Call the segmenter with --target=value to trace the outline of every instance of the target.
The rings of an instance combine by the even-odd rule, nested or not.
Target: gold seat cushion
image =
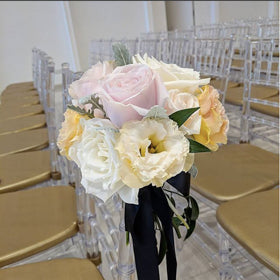
[[[215,88],[220,89],[221,85],[221,81],[219,80],[212,80],[210,81],[210,85],[211,85]],[[231,88],[238,87],[239,85],[239,83],[230,81],[229,80],[227,88]]]
[[[239,68],[237,69],[241,68],[244,68],[244,60],[240,59],[233,59],[232,61],[231,68]]]
[[[4,100],[3,101],[1,97],[1,107],[9,107],[12,109],[16,110],[16,107],[28,106],[35,105],[40,103],[39,96],[34,95],[30,95],[23,98],[4,98]]]
[[[228,202],[220,205],[217,210],[217,219],[221,226],[250,253],[263,264],[276,273],[279,273],[279,189],[275,189],[269,191],[257,193],[246,197]]]
[[[50,159],[50,155],[49,151],[30,151],[32,152],[27,152],[8,155],[0,158],[0,194],[5,192],[9,192],[17,190],[43,182],[50,179],[51,173]]]
[[[35,263],[28,264],[0,270],[0,279],[11,280],[19,279],[22,280],[79,280],[104,280],[100,273],[92,262],[86,259],[78,259],[70,258],[68,259],[57,259],[43,262]]]
[[[195,160],[195,164],[198,169],[198,174],[196,178],[192,180],[192,185],[193,189],[214,202],[219,203],[242,197],[256,192],[270,189],[279,184],[279,155],[267,151],[255,146],[248,144],[231,144],[220,147],[217,152],[196,154]]]
[[[9,88],[20,88],[18,87],[24,88],[28,88],[32,87],[33,89],[34,82],[32,81],[28,81],[26,82],[20,82],[11,84],[6,87]]]
[[[39,128],[46,126],[46,122],[45,115],[43,114],[39,114],[37,115],[24,117],[24,118],[15,119],[11,119],[3,122],[0,122],[0,135],[12,134],[28,130]]]
[[[35,89],[5,89],[1,94],[1,98],[22,98],[28,96],[38,96],[38,91]]]
[[[276,117],[279,117],[279,104],[278,106],[278,107],[274,107],[261,104],[253,103],[252,102],[251,107],[252,109],[258,112],[264,113],[264,114]],[[279,93],[278,95],[266,98],[263,99],[269,101],[273,102],[277,102],[279,103]]]
[[[16,138],[14,134],[9,134],[0,136],[0,158],[7,155],[21,152],[35,150],[39,150],[44,148],[48,146],[49,141],[48,134],[48,129],[46,128],[42,128],[40,129],[31,130],[18,133],[17,132]]]
[[[256,85],[258,86],[253,85],[251,88],[251,97],[254,98],[262,99],[277,95],[280,91],[276,88],[262,86]],[[242,87],[237,87],[233,88],[228,88],[226,93],[226,97],[225,98],[226,102],[236,105],[242,106],[243,100],[243,94],[244,88]]]
[[[0,218],[1,222],[0,241],[0,267],[17,261],[54,246],[77,233],[75,190],[69,186],[56,186],[54,187],[47,187],[32,189],[24,191],[14,192],[0,195]]]
[[[39,104],[38,105],[34,105],[25,107],[20,107],[12,108],[4,106],[0,106],[0,122],[3,121],[5,121],[11,119],[15,119],[30,116],[34,115],[41,114],[44,112],[43,106]]]

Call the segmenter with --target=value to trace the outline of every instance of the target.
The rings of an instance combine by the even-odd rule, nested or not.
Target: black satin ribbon
[[[150,185],[140,189],[138,194],[139,204],[125,204],[125,222],[126,230],[130,232],[133,240],[133,244],[138,280],[159,280],[159,268],[158,270],[159,260],[154,225],[154,215],[157,215],[162,225],[167,244],[167,249],[166,256],[168,280],[176,280],[177,264],[174,243],[174,239],[172,223],[172,216],[173,214],[169,206],[165,195],[162,189]],[[189,194],[190,179],[189,174],[183,172],[168,181],[172,186],[185,195]]]

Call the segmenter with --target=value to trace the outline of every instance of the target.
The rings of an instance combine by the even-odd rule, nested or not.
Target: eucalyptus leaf
[[[179,239],[182,237],[180,232],[179,227],[181,225],[181,221],[176,217],[172,217],[172,224],[175,230],[176,234]]]
[[[192,220],[196,220],[198,218],[199,214],[199,207],[196,200],[191,196],[189,198],[191,203],[192,209],[191,221]]]
[[[210,152],[211,150],[207,147],[196,141],[192,139],[188,138],[188,139],[190,143],[190,153],[195,153],[206,152]]]
[[[189,117],[195,112],[201,108],[197,107],[196,108],[192,108],[180,110],[173,113],[174,114],[169,115],[169,118],[176,122],[178,124],[178,128],[179,127],[184,124]]]
[[[192,165],[192,166],[188,172],[190,173],[193,178],[197,178],[196,177],[198,173],[198,170],[196,166],[194,165]]]
[[[122,66],[127,65],[132,63],[131,57],[129,54],[128,50],[124,45],[120,43],[115,43],[117,44],[113,44],[112,48],[114,53],[115,62],[117,66]]]
[[[196,221],[191,221],[193,220],[189,221],[189,228],[186,235],[184,239],[184,241],[188,238],[190,237],[194,230],[196,225]]]

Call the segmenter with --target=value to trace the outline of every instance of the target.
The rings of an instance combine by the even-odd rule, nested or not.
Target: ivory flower
[[[82,184],[85,188],[87,193],[90,193],[105,201],[118,191],[124,187],[119,174],[119,157],[117,152],[114,148],[115,144],[115,137],[117,130],[109,120],[105,119],[92,119],[88,120],[81,120],[81,124],[83,128],[83,132],[79,141],[74,144],[69,150],[69,155],[77,164],[80,167],[82,175]],[[135,203],[135,197],[132,197],[132,199],[128,189],[128,192],[122,192],[123,196],[122,199],[129,203]]]
[[[146,118],[140,121],[132,121],[124,124],[116,143],[115,148],[118,152],[121,160],[120,175],[123,182],[128,186],[132,188],[141,188],[150,184],[159,187],[163,185],[165,181],[184,170],[190,169],[193,162],[193,157],[189,155],[189,143],[182,132],[178,128],[176,123],[169,119],[156,119]]]
[[[211,86],[207,86],[203,87],[203,91],[198,97],[200,108],[200,114],[202,118],[201,127],[200,133],[193,135],[195,140],[201,143],[206,146],[210,149],[214,151],[218,150],[218,143],[225,144],[227,143],[227,133],[229,125],[229,121],[225,113],[225,109],[219,100],[219,95],[218,91]]]
[[[57,143],[58,146],[60,150],[60,153],[70,159],[69,156],[68,152],[70,147],[72,146],[75,141],[79,140],[83,130],[80,124],[80,119],[83,118],[88,119],[88,117],[87,116],[83,116],[80,114],[70,109],[67,109],[64,114],[65,119],[59,132]]]
[[[138,54],[133,57],[133,63],[140,64],[144,64],[148,66],[159,74],[167,90],[173,89],[177,89],[181,91],[186,92],[195,91],[199,85],[205,85],[210,82],[210,78],[204,79],[200,79],[199,72],[194,71],[193,69],[187,68],[182,68],[174,64],[167,64],[161,61],[159,61],[152,57],[152,58],[148,57],[146,53],[143,58]]]
[[[168,114],[171,114],[179,110],[181,110],[189,108],[194,108],[199,107],[199,103],[198,98],[194,95],[190,93],[186,92],[181,92],[177,89],[172,89],[174,90],[169,90],[169,97],[165,106],[165,108]],[[193,114],[189,118],[184,124],[182,127],[188,135],[197,134],[199,134],[200,130],[201,122],[201,117],[198,110]]]

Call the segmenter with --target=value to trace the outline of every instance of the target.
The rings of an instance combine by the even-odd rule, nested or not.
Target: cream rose
[[[98,94],[99,97],[107,116],[117,127],[121,127],[126,122],[132,120],[141,120],[146,115],[150,108],[155,105],[159,105],[163,107],[168,96],[167,92],[157,73],[152,70],[148,67],[144,65],[135,65],[132,64],[124,66],[118,67],[109,75],[104,78],[102,82],[102,89]]]
[[[188,171],[192,165],[193,161],[193,155],[189,156],[189,141],[185,138],[183,133],[179,130],[176,123],[169,119],[156,119],[146,118],[140,121],[132,121],[124,124],[116,143],[115,148],[118,152],[121,160],[120,173],[123,182],[128,186],[132,188],[141,188],[150,184],[161,187],[165,181],[183,171]]]
[[[69,148],[69,155],[77,164],[80,167],[82,175],[82,184],[85,188],[87,193],[90,193],[105,201],[122,188],[124,187],[119,174],[119,158],[118,153],[114,150],[116,129],[108,119],[91,119],[85,121],[81,119],[81,124],[83,128],[83,132],[79,141],[77,142]]]
[[[166,103],[165,108],[168,114],[171,114],[179,110],[180,110],[199,107],[199,103],[198,98],[194,95],[187,92],[181,92],[177,89],[173,89],[175,90],[169,90],[169,98],[168,98]],[[198,110],[193,114],[189,118],[184,124],[182,127],[184,130],[186,134],[190,135],[195,134],[199,134],[200,130],[201,122],[201,117]]]
[[[148,66],[159,74],[165,86],[168,90],[175,89],[182,91],[191,93],[195,91],[198,86],[207,84],[210,82],[210,78],[200,79],[199,72],[194,71],[193,69],[187,68],[182,68],[174,64],[167,64],[161,61],[158,61],[154,58],[148,57],[146,53],[143,58],[138,54],[133,57],[133,63],[138,64],[143,64]]]

